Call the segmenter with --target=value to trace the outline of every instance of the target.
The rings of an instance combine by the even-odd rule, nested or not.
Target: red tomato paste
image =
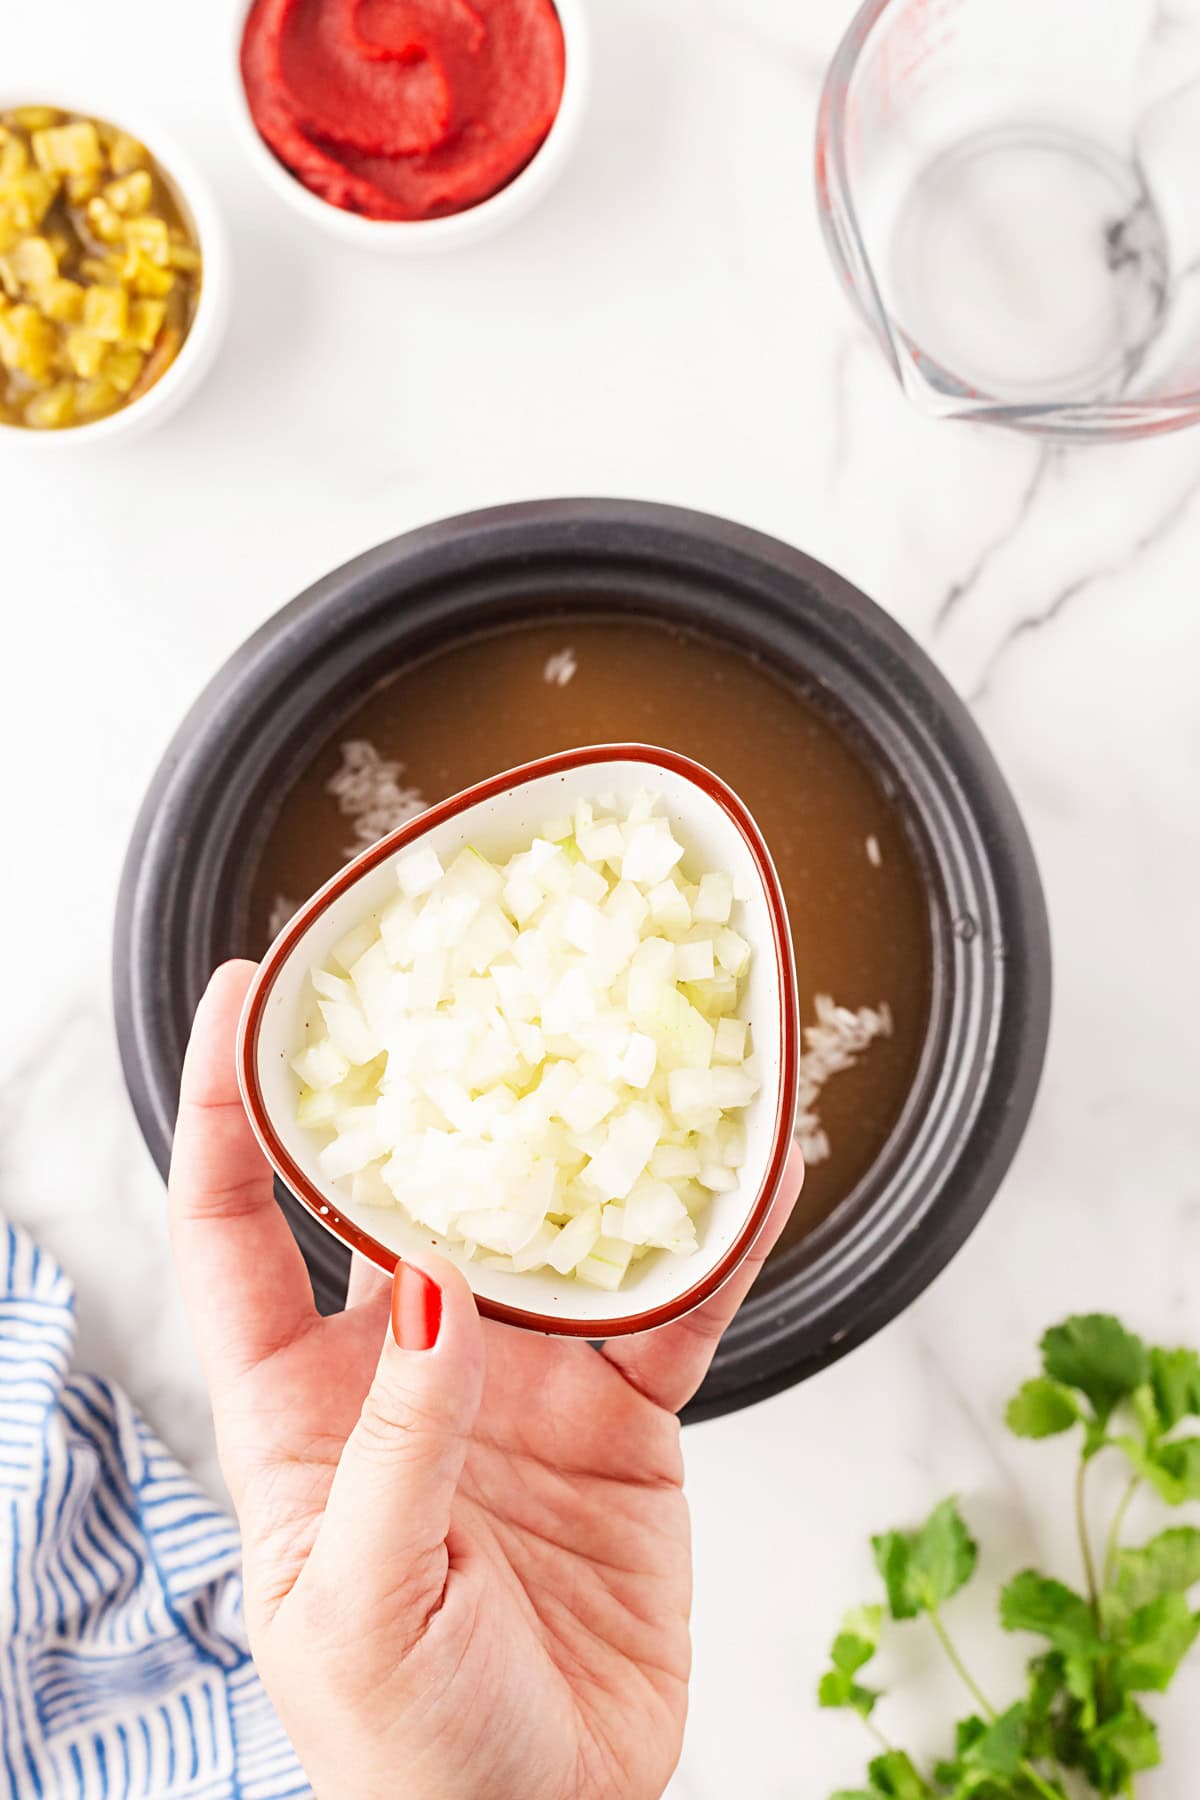
[[[242,43],[241,68],[249,106],[259,132],[280,161],[310,190],[339,208],[386,221],[427,219],[466,210],[506,186],[544,142],[561,102],[565,63],[562,28],[550,0],[254,0]]]

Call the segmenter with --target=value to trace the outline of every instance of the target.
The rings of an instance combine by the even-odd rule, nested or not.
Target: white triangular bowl
[[[784,896],[770,854],[752,815],[733,791],[704,766],[668,750],[631,743],[563,751],[498,775],[428,809],[349,863],[300,909],[267,952],[247,997],[239,1033],[237,1072],[247,1113],[265,1155],[290,1190],[332,1234],[389,1273],[407,1252],[433,1247],[460,1265],[485,1316],[546,1333],[604,1338],[662,1326],[703,1303],[729,1278],[755,1242],[776,1193],[790,1147],[797,1098],[799,1031],[796,970]],[[302,1046],[305,979],[352,927],[396,897],[396,857],[419,840],[428,841],[445,861],[468,842],[490,857],[506,858],[534,838],[545,820],[572,811],[575,800],[612,792],[624,806],[639,788],[658,794],[686,853],[684,867],[727,871],[749,894],[738,921],[754,952],[738,1016],[749,1020],[762,1074],[762,1089],[744,1112],[748,1150],[736,1190],[716,1195],[698,1221],[699,1247],[686,1257],[657,1251],[633,1267],[615,1294],[546,1269],[514,1275],[465,1256],[409,1220],[401,1209],[357,1207],[320,1172],[318,1139],[296,1123],[297,1084],[290,1060]]]

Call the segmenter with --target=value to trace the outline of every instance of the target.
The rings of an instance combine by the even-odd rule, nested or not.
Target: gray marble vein
[[[959,608],[985,575],[994,557],[1011,544],[1028,520],[1059,454],[1052,446],[1042,445],[1035,451],[1033,467],[1028,484],[1021,494],[1011,518],[996,535],[989,537],[966,572],[954,580],[946,590],[936,610],[931,627],[935,639],[945,629]]]
[[[1010,624],[991,652],[970,695],[971,703],[977,705],[990,695],[999,670],[1021,641],[1051,625],[1083,594],[1095,586],[1128,572],[1144,554],[1157,548],[1189,519],[1200,488],[1200,478],[1190,482],[1151,525],[1135,539],[1129,549],[1114,561],[1079,575],[1057,590],[1044,605],[1034,612],[1023,614]]]

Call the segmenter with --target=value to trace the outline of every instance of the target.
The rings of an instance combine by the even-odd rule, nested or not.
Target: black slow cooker
[[[931,1018],[917,1076],[904,1112],[878,1159],[832,1217],[772,1263],[772,1280],[753,1292],[724,1338],[705,1384],[685,1416],[699,1419],[741,1407],[811,1375],[871,1335],[916,1297],[957,1251],[995,1194],[1023,1134],[1039,1081],[1048,1029],[1051,965],[1046,909],[1029,842],[1008,789],[966,709],[921,650],[885,613],[828,568],[780,542],[711,516],[629,501],[566,500],[515,505],[467,515],[401,536],[333,572],[275,615],[217,672],[179,728],[146,795],[129,850],[119,896],[114,955],[115,1006],[124,1072],[140,1125],[161,1170],[168,1164],[184,1049],[193,1012],[211,970],[227,956],[251,953],[250,891],[261,847],[284,795],[369,689],[405,665],[463,636],[534,619],[637,616],[688,627],[752,649],[849,732],[897,806],[927,881],[933,949]],[[323,1311],[342,1305],[349,1261],[343,1247],[281,1190]]]

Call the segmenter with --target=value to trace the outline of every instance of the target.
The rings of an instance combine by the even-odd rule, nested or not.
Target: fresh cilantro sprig
[[[1166,1691],[1200,1631],[1188,1594],[1200,1583],[1200,1530],[1188,1524],[1164,1530],[1141,1547],[1125,1547],[1121,1536],[1132,1500],[1146,1486],[1171,1508],[1200,1499],[1200,1438],[1186,1424],[1200,1418],[1200,1356],[1194,1350],[1149,1348],[1113,1317],[1087,1314],[1049,1330],[1041,1342],[1042,1372],[1022,1386],[1007,1408],[1007,1424],[1018,1437],[1041,1440],[1078,1429],[1081,1435],[1073,1502],[1085,1583],[1082,1593],[1032,1568],[1016,1574],[999,1595],[1001,1627],[1039,1638],[1042,1648],[1030,1659],[1025,1696],[998,1710],[966,1666],[945,1623],[944,1608],[974,1575],[979,1552],[954,1499],[942,1502],[917,1532],[889,1531],[871,1540],[887,1606],[858,1607],[843,1620],[817,1693],[822,1706],[857,1712],[879,1747],[862,1788],[842,1791],[831,1800],[1076,1800],[1079,1795],[1134,1797],[1137,1774],[1162,1761],[1157,1730],[1140,1697]],[[978,1709],[956,1724],[954,1750],[927,1774],[881,1730],[876,1714],[884,1693],[864,1680],[888,1619],[927,1622]],[[1090,1470],[1104,1452],[1124,1458],[1129,1478],[1103,1538],[1097,1536],[1090,1491]]]

